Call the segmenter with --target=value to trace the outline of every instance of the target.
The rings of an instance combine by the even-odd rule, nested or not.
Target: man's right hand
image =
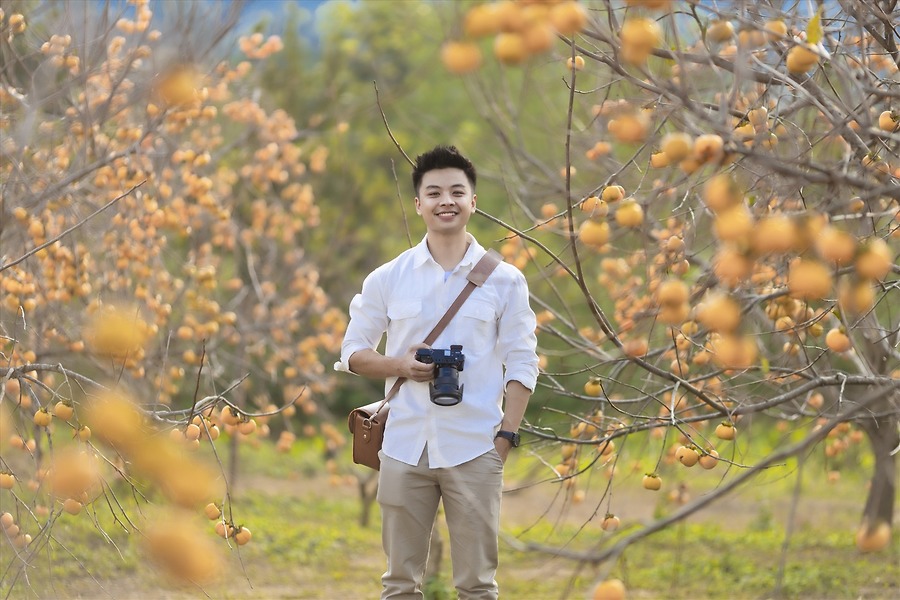
[[[427,382],[432,380],[434,376],[434,365],[421,362],[415,359],[416,350],[423,348],[429,348],[429,346],[424,344],[418,344],[410,347],[405,355],[398,357],[400,376],[416,382]]]
[[[352,354],[348,361],[351,371],[359,375],[376,378],[404,377],[412,381],[421,382],[431,381],[434,376],[434,365],[420,362],[415,359],[416,350],[420,348],[429,348],[424,344],[418,344],[410,347],[405,354],[394,357],[387,357],[371,349],[360,350]]]

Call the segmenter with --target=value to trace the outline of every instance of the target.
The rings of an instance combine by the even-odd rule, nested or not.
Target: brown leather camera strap
[[[490,248],[472,269],[467,276],[468,281],[466,285],[425,339],[423,343],[429,346],[433,343],[455,315],[474,290],[484,284],[487,279],[496,267],[504,258],[496,251]],[[390,399],[394,397],[407,378],[398,378],[372,416],[373,418]]]

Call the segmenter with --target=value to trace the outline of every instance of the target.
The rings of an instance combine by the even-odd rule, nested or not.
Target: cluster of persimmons
[[[855,373],[872,343],[866,330],[892,335],[888,297],[896,287],[900,210],[895,191],[900,172],[900,113],[887,89],[898,65],[872,32],[837,32],[842,21],[820,11],[802,17],[774,9],[756,14],[701,3],[635,0],[622,3],[558,2],[486,2],[470,7],[462,20],[462,35],[444,45],[442,58],[448,71],[478,78],[484,37],[493,36],[493,54],[502,65],[537,70],[556,61],[567,78],[571,146],[557,180],[521,202],[534,225],[511,235],[502,249],[507,260],[553,282],[541,299],[564,296],[565,278],[576,280],[592,322],[580,322],[575,306],[544,301],[538,314],[539,329],[580,358],[561,370],[588,375],[582,395],[558,373],[554,391],[586,400],[584,412],[572,413],[568,436],[557,430],[547,468],[579,501],[586,497],[577,476],[599,466],[611,478],[616,472],[616,441],[631,433],[648,431],[651,439],[677,438],[661,446],[656,466],[642,469],[644,488],[662,489],[659,466],[736,464],[717,445],[735,443],[742,418],[766,406],[762,390],[788,389],[809,379],[808,369]],[[840,409],[840,397],[830,392],[801,392],[780,402],[775,411],[812,434]],[[854,423],[846,422],[831,430],[822,447],[836,480],[840,461],[865,435]],[[822,92],[834,78],[870,82],[864,107],[842,104],[841,92]],[[864,522],[856,542],[863,552],[886,547],[891,524]],[[537,30],[551,31],[569,47],[532,45]],[[623,375],[629,363],[642,369],[636,384]],[[615,530],[620,520],[610,511],[601,528]],[[685,484],[669,490],[673,501],[684,502]],[[896,364],[872,379],[900,376]]]
[[[129,16],[94,33],[67,31],[65,23],[32,25],[27,14],[0,14],[0,30],[24,67],[53,73],[54,91],[0,85],[0,136],[4,158],[0,272],[0,502],[3,506],[1,544],[12,544],[19,556],[17,570],[53,544],[50,528],[62,514],[87,516],[112,506],[115,519],[142,533],[148,555],[177,578],[197,582],[209,580],[223,564],[213,536],[198,534],[205,504],[217,505],[216,529],[229,543],[246,544],[251,530],[235,521],[222,468],[209,445],[222,433],[252,444],[277,432],[277,449],[288,452],[297,433],[324,436],[333,448],[345,442],[334,427],[317,423],[317,399],[332,386],[322,362],[337,350],[346,320],[320,287],[317,266],[303,253],[302,234],[320,223],[311,178],[327,168],[327,149],[298,142],[297,125],[283,110],[270,110],[251,97],[256,64],[282,49],[279,37],[256,34],[237,40],[246,60],[205,65],[168,54],[165,35],[154,28],[150,3],[135,0]],[[27,135],[18,127],[38,105],[46,111]],[[127,504],[142,497],[167,510],[158,513]],[[197,390],[218,389],[204,400]]]

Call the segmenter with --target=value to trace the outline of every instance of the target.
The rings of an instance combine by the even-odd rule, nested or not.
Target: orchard
[[[238,500],[238,456],[267,447],[291,461],[299,439],[322,449],[321,466],[335,488],[355,482],[367,507],[373,497],[371,474],[349,463],[344,425],[347,408],[370,402],[380,386],[342,379],[331,372],[347,320],[346,306],[365,273],[414,241],[405,160],[437,142],[455,143],[479,165],[479,207],[470,227],[526,274],[537,316],[541,374],[506,482],[513,487],[547,489],[569,506],[591,505],[590,518],[572,537],[588,544],[555,544],[527,530],[510,543],[519,551],[592,566],[592,597],[622,598],[634,584],[614,568],[625,553],[789,465],[797,478],[816,460],[836,482],[843,471],[867,469],[870,483],[860,491],[858,529],[843,536],[859,553],[892,560],[900,438],[900,97],[900,7],[890,0],[799,4],[646,0],[325,3],[314,11],[320,48],[312,53],[288,26],[300,12],[247,27],[241,2],[195,6],[137,0],[104,4],[11,1],[0,8],[0,505],[1,589],[24,589],[32,561],[45,555],[71,560],[53,532],[73,519],[92,519],[99,539],[111,539],[96,514],[107,513],[140,542],[142,555],[173,580],[207,586],[265,537]],[[627,493],[667,506],[647,522],[628,517]]]
[[[317,266],[295,241],[302,230],[319,226],[318,209],[308,175],[326,169],[327,149],[303,141],[293,120],[282,110],[265,108],[251,98],[255,65],[282,48],[278,36],[251,35],[239,38],[239,60],[210,62],[211,47],[192,47],[188,53],[171,54],[180,32],[153,29],[150,2],[133,2],[111,21],[111,7],[95,12],[86,3],[53,5],[33,24],[26,14],[2,9],[2,32],[2,205],[0,209],[0,351],[2,355],[0,430],[5,513],[14,517],[18,532],[5,531],[17,554],[2,567],[15,578],[34,556],[53,546],[52,527],[58,518],[111,505],[131,530],[145,533],[147,555],[180,579],[203,583],[217,576],[220,556],[228,547],[200,533],[200,507],[215,500],[226,507],[219,520],[239,546],[250,540],[249,528],[235,526],[224,460],[213,447],[221,432],[236,442],[257,444],[278,432],[284,452],[304,423],[318,432],[317,398],[332,386],[322,362],[338,348],[345,320],[318,284]],[[210,43],[234,26],[227,12],[209,20]],[[166,511],[143,511],[143,502],[171,507]]]
[[[503,254],[529,274],[534,302],[543,309],[539,331],[548,358],[541,384],[561,402],[546,402],[530,421],[535,448],[545,456],[548,479],[562,479],[571,493],[597,469],[606,468],[611,483],[597,509],[612,514],[616,485],[634,485],[634,478],[623,476],[606,444],[637,445],[660,454],[649,462],[643,488],[666,489],[656,468],[666,462],[728,471],[719,482],[671,514],[594,551],[571,554],[585,562],[601,562],[621,554],[628,545],[698,511],[788,457],[803,457],[820,447],[837,465],[853,440],[868,439],[874,459],[855,543],[864,552],[888,549],[894,515],[900,426],[897,291],[900,238],[900,165],[897,102],[898,64],[896,3],[828,3],[788,9],[775,3],[626,2],[488,2],[465,10],[459,34],[445,46],[444,63],[449,72],[464,74],[484,117],[504,142],[503,183],[517,211],[503,226],[509,231]],[[532,87],[561,117],[541,125],[525,109],[524,97],[491,83],[499,66],[509,86]],[[769,454],[745,463],[735,443],[771,427],[785,434]],[[535,71],[557,63],[558,84],[537,90]],[[557,38],[551,48],[528,43],[548,27]],[[464,44],[479,60],[453,60],[452,50]],[[548,135],[556,152],[540,153]]]

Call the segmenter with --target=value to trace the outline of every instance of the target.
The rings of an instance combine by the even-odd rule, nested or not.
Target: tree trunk
[[[371,519],[371,510],[377,495],[378,485],[378,473],[368,473],[365,477],[357,476],[358,487],[361,503],[360,526],[364,528],[369,526]]]
[[[868,418],[864,417],[857,421],[870,441],[875,459],[875,463],[868,496],[863,512],[861,529],[867,535],[873,534],[882,523],[892,528],[897,477],[895,456],[891,454],[900,444],[900,432],[898,428],[900,417],[896,410],[897,392],[868,408],[879,416]],[[860,345],[860,353],[873,374],[885,376],[890,372],[892,352],[889,336],[883,334],[889,330],[879,323],[874,310],[870,311],[860,322],[860,331],[866,343]]]
[[[862,521],[871,531],[880,523],[886,523],[890,526],[893,522],[894,507],[896,488],[896,455],[890,455],[900,444],[900,432],[898,432],[898,417],[893,415],[861,420],[859,424],[869,439],[874,453],[875,463],[867,500],[864,508]]]

